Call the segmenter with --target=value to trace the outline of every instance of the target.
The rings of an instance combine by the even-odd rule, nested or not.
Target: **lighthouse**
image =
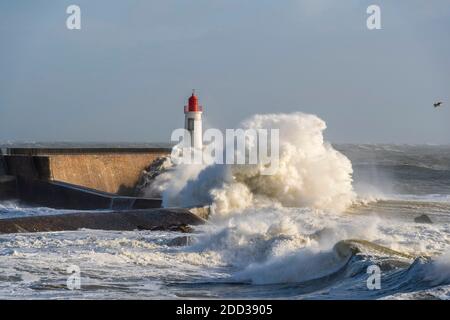
[[[188,101],[188,105],[184,107],[185,119],[185,128],[190,134],[190,146],[197,149],[201,150],[203,146],[202,141],[202,114],[203,110],[202,106],[199,106],[197,97],[195,94],[195,90],[193,90],[191,96]]]

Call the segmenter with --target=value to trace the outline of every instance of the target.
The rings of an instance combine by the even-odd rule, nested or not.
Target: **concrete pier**
[[[0,176],[6,175],[7,173],[6,165],[2,152],[1,148],[0,151]]]
[[[119,231],[148,230],[167,230],[185,232],[189,232],[189,225],[199,225],[206,221],[186,209],[176,208],[168,209],[128,210],[112,212],[84,212],[56,215],[38,216],[14,218],[4,219],[0,219],[0,233],[22,233],[41,232],[72,231],[82,229],[112,230]]]
[[[51,180],[69,183],[104,192],[125,196],[133,196],[135,187],[143,170],[159,157],[169,155],[172,149],[162,147],[152,148],[124,147],[112,148],[100,147],[78,148],[74,147],[68,148],[15,148],[7,148],[7,154],[3,156],[4,165],[9,175],[20,176],[29,179]]]
[[[180,208],[163,209],[161,199],[134,197],[135,189],[144,170],[160,157],[170,155],[171,148],[145,148],[120,146],[116,148],[92,147],[87,148],[73,147],[67,148],[53,147],[49,148],[43,147],[38,148],[22,147],[7,148],[5,153],[0,156],[0,200],[16,199],[27,204],[58,209],[87,210],[83,212],[66,214],[0,219],[0,233],[41,232],[85,229],[119,230],[160,230],[189,231],[188,225],[195,225],[203,223],[210,213],[208,207],[190,209]]]
[[[161,199],[153,198],[144,198],[120,196],[58,181],[27,179],[18,175],[16,183],[18,199],[28,204],[59,209],[92,210],[99,209],[124,210],[136,209],[161,208]]]
[[[17,198],[17,192],[16,177],[14,176],[7,175],[7,169],[5,160],[1,149],[0,150],[0,200],[6,200],[10,199]]]
[[[101,146],[74,146],[64,147],[56,145],[33,147],[24,145],[5,148],[0,149],[0,200],[16,199],[31,205],[37,205],[60,209],[71,209],[88,210],[101,209],[126,210],[133,209],[156,208],[161,207],[161,200],[139,197],[135,197],[136,187],[140,180],[143,171],[157,159],[170,153],[170,147],[159,146],[155,147],[123,146],[113,147]]]
[[[0,174],[0,200],[5,200],[14,199],[18,197],[17,192],[17,186],[16,177],[12,176],[1,176]]]

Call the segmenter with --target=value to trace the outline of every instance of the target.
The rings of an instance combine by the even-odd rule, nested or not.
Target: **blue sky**
[[[183,125],[183,106],[192,88],[196,88],[205,110],[206,126],[234,129],[242,119],[256,113],[303,111],[316,114],[327,122],[326,138],[334,142],[427,143],[450,144],[450,7],[447,0],[346,1],[316,0],[163,0],[97,1],[29,0],[0,0],[0,141],[126,141],[147,142],[168,141],[172,130]],[[382,30],[369,31],[366,27],[366,8],[372,4],[380,5],[382,12]],[[80,5],[82,13],[82,29],[69,31],[66,27],[66,7],[72,4]],[[443,100],[448,104],[440,110],[432,110],[434,100]]]

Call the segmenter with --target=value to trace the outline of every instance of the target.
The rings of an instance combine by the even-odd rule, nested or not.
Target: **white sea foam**
[[[428,266],[427,275],[426,273],[425,279],[430,281],[434,284],[432,285],[450,284],[450,249],[443,254],[433,259],[431,263]]]
[[[67,277],[65,272],[67,265],[78,264],[82,271],[83,297],[105,298],[108,294],[112,297],[131,297],[138,292],[140,297],[172,297],[179,290],[183,296],[196,295],[195,286],[190,289],[176,287],[177,283],[216,282],[219,287],[222,280],[258,284],[298,283],[332,274],[341,268],[346,261],[335,255],[332,247],[340,240],[352,238],[369,240],[403,252],[414,253],[442,252],[449,243],[449,224],[419,225],[411,222],[388,220],[370,216],[341,213],[337,214],[309,208],[286,208],[279,206],[261,208],[247,208],[239,214],[214,216],[211,223],[196,227],[193,245],[186,247],[171,247],[167,245],[171,239],[183,235],[170,232],[121,232],[84,230],[73,232],[64,232],[33,234],[0,235],[3,250],[0,253],[2,268],[0,275],[4,279],[19,274],[23,280],[12,282],[7,286],[0,285],[0,296],[10,296],[11,285],[17,295],[34,296],[35,292],[27,288],[65,282]],[[432,283],[445,283],[448,260],[443,256],[421,269],[422,274]],[[65,290],[40,291],[40,294],[66,294]],[[89,290],[89,286],[103,286],[105,290]],[[207,288],[214,292],[214,286]],[[171,287],[163,284],[172,283]]]
[[[73,210],[60,210],[44,207],[33,207],[28,205],[24,205],[16,201],[4,201],[0,203],[0,219],[7,218],[27,216],[40,215],[50,215],[68,213],[73,212]]]
[[[307,207],[325,210],[344,211],[356,197],[352,187],[352,168],[351,163],[344,155],[337,151],[328,143],[324,141],[323,132],[326,128],[326,123],[316,116],[300,113],[278,114],[256,115],[242,122],[241,127],[245,129],[280,129],[280,159],[278,167],[273,175],[261,175],[261,164],[255,165],[182,165],[174,167],[156,178],[151,188],[158,185],[163,195],[163,205],[168,206],[188,206],[202,204],[212,204],[215,213],[224,215],[234,212],[238,212],[249,207],[262,207],[276,203],[289,207]],[[255,147],[250,144],[249,148]]]
[[[332,274],[341,268],[346,261],[333,252],[333,247],[338,241],[346,239],[364,239],[408,254],[432,256],[442,254],[450,245],[450,225],[446,206],[439,207],[443,216],[432,216],[434,224],[416,224],[413,219],[420,210],[430,210],[429,206],[406,206],[398,201],[388,201],[394,197],[377,193],[375,198],[387,198],[390,215],[379,215],[380,203],[374,203],[375,213],[362,211],[363,206],[354,205],[350,214],[345,208],[355,200],[351,177],[352,169],[350,161],[323,140],[324,122],[315,116],[296,113],[291,115],[270,115],[254,116],[241,125],[246,128],[280,128],[280,167],[274,176],[261,176],[257,166],[182,166],[173,166],[169,160],[164,165],[165,172],[158,176],[150,187],[152,191],[163,192],[165,206],[211,204],[216,208],[209,223],[195,228],[193,244],[186,247],[169,247],[169,240],[182,235],[169,232],[123,232],[82,230],[75,232],[15,235],[1,235],[0,261],[2,266],[0,273],[1,279],[20,279],[3,281],[0,285],[0,297],[22,294],[26,297],[34,297],[38,287],[40,297],[47,295],[51,297],[77,294],[64,289],[44,290],[46,284],[62,283],[62,289],[67,278],[66,265],[78,264],[82,271],[82,297],[104,298],[169,297],[198,297],[202,294],[222,296],[230,291],[231,297],[239,297],[240,290],[223,290],[222,282],[247,282],[254,284],[298,283]],[[414,274],[414,281],[424,280],[443,289],[450,275],[448,252],[419,267],[419,278]],[[356,291],[361,287],[365,288],[365,278],[352,277],[340,279],[343,289],[332,287],[329,297],[343,297],[358,298],[371,297],[369,291]],[[276,289],[266,296],[260,286],[246,286],[245,290],[255,290],[248,297],[284,297]],[[397,214],[401,210],[406,210],[409,216]],[[10,204],[7,210],[20,210]],[[313,292],[312,297],[321,296]],[[439,295],[445,297],[445,291]]]
[[[280,129],[280,166],[273,176],[261,176],[258,165],[184,165],[174,166],[156,178],[152,186],[162,192],[165,206],[190,206],[202,204],[212,204],[214,212],[210,219],[211,225],[205,227],[193,246],[189,249],[200,254],[213,254],[215,263],[222,265],[230,265],[240,270],[231,277],[236,281],[248,281],[258,284],[297,282],[313,279],[333,272],[342,266],[343,261],[332,250],[335,243],[343,239],[354,238],[374,241],[400,251],[434,252],[441,250],[444,245],[426,243],[423,239],[416,237],[417,228],[422,228],[422,233],[434,237],[443,230],[432,226],[418,226],[412,222],[384,221],[379,216],[359,217],[342,213],[351,204],[377,200],[385,195],[369,188],[357,198],[352,186],[352,166],[350,161],[323,139],[324,122],[316,116],[299,113],[285,114],[256,115],[240,124],[244,128]]]

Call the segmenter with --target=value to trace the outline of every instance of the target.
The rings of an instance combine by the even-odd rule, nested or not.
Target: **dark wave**
[[[389,297],[396,294],[418,292],[441,285],[450,284],[450,277],[438,279],[434,276],[434,261],[428,257],[416,257],[408,253],[396,251],[368,241],[354,239],[341,241],[335,244],[331,253],[340,257],[339,261],[340,269],[330,265],[330,272],[324,276],[310,280],[299,282],[255,285],[249,281],[237,281],[231,278],[204,280],[174,283],[170,284],[171,289],[182,294],[189,295],[190,291],[198,293],[200,291],[211,292],[210,288],[214,287],[214,292],[223,298],[256,298],[319,299],[375,299]],[[370,275],[367,273],[368,267],[376,264],[381,269],[381,290],[370,290],[367,286],[367,280]]]

